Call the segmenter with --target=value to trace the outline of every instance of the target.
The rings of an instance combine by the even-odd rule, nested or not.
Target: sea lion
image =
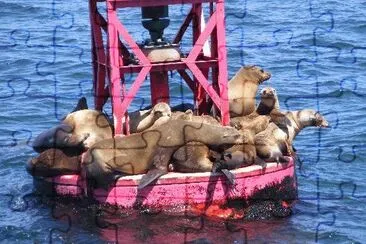
[[[271,77],[270,73],[257,66],[246,66],[241,68],[229,82],[228,84],[228,88],[229,108],[231,117],[242,116],[248,115],[254,111],[255,111],[255,104],[256,106],[255,98],[259,85]]]
[[[191,173],[198,172],[211,172],[213,169],[215,159],[212,156],[211,151],[208,146],[200,142],[188,142],[185,146],[181,147],[176,151],[174,153],[172,158],[172,162],[173,170],[179,172]]]
[[[232,118],[230,121],[230,125],[235,128],[239,130],[248,130],[256,134],[264,130],[268,127],[268,125],[270,122],[270,117],[265,115],[259,115],[251,117],[249,116],[244,116]]]
[[[52,148],[59,148],[65,150],[75,150],[81,152],[90,147],[97,141],[112,137],[112,126],[111,126],[107,116],[103,113],[95,110],[84,109],[69,113],[60,124],[50,129],[43,132],[35,138],[32,146],[35,151],[40,152]]]
[[[32,145],[33,149],[38,153],[51,148],[59,148],[69,152],[67,153],[75,153],[80,154],[87,148],[96,142],[96,141],[112,137],[112,126],[107,115],[99,111],[88,109],[85,96],[79,99],[76,107],[65,117],[63,119],[60,124],[53,127],[43,132],[36,137]]]
[[[80,173],[81,167],[80,163],[81,161],[81,154],[74,154],[62,151],[63,150],[51,148],[53,149],[48,149],[42,152],[41,154],[27,162],[26,167],[28,173],[33,176],[50,177],[67,174],[76,174]]]
[[[230,122],[231,126],[246,133],[247,142],[242,145],[236,145],[226,150],[223,154],[223,158],[224,162],[228,165],[234,165],[230,167],[241,167],[250,165],[256,163],[263,164],[263,160],[257,157],[256,148],[254,142],[254,136],[267,128],[269,124],[271,119],[269,115],[273,109],[279,110],[279,106],[278,99],[276,93],[274,89],[270,87],[266,87],[261,90],[261,100],[257,108],[254,112],[249,115],[237,117],[232,118]]]
[[[150,109],[132,112],[133,113],[129,113],[129,120],[130,132],[133,133],[141,132],[149,128],[157,126],[169,120],[172,114],[170,106],[167,103],[161,102],[159,103],[158,103]]]
[[[169,120],[169,121],[155,128],[155,129],[129,135],[122,138],[115,138],[103,140],[98,142],[94,145],[85,153],[83,161],[86,165],[87,175],[95,180],[98,185],[102,187],[106,187],[114,180],[114,173],[131,174],[140,174],[148,172],[142,178],[139,185],[140,189],[146,186],[159,177],[167,173],[168,169],[168,165],[172,155],[179,147],[183,146],[189,142],[200,142],[212,148],[218,149],[238,143],[243,142],[243,136],[235,129],[231,127],[217,126],[197,122],[181,120]]]
[[[259,157],[265,160],[273,160],[279,162],[288,162],[284,155],[292,155],[292,145],[293,141],[299,132],[306,127],[312,126],[321,127],[328,127],[328,123],[324,117],[320,113],[310,109],[304,109],[299,111],[292,111],[285,113],[285,120],[280,121],[280,126],[274,122],[270,123],[267,129],[257,134],[254,139],[257,153]],[[285,130],[281,128],[287,128]]]
[[[181,147],[173,154],[172,159],[172,166],[174,171],[181,172],[189,173],[200,172],[210,172],[220,170],[219,168],[214,168],[216,161],[212,154],[216,155],[208,146],[200,142],[189,142]],[[188,110],[185,112],[173,112],[172,120],[183,120],[196,122],[203,123],[211,125],[221,126],[220,122],[213,117],[209,115],[202,115],[198,116],[194,115],[192,110]]]
[[[100,140],[112,138],[113,132],[113,127],[107,115],[100,111],[88,109],[85,98],[81,98],[78,103],[75,109],[64,118],[60,124],[50,129],[43,132],[37,137],[33,143],[33,147],[35,151],[40,152],[52,148],[62,148],[69,151],[73,150],[81,152],[90,147],[95,143]],[[170,118],[171,114],[169,105],[165,103],[158,103],[151,109],[144,111],[137,111],[129,114],[130,120],[129,119],[131,133],[139,132],[166,122]]]
[[[230,120],[230,125],[238,129],[247,129],[251,130],[256,134],[263,130],[267,127],[270,120],[271,113],[274,111],[278,111],[278,114],[280,108],[277,94],[275,89],[270,87],[266,87],[261,90],[260,95],[261,93],[261,98],[260,102],[255,111],[248,115],[244,116],[235,117]]]

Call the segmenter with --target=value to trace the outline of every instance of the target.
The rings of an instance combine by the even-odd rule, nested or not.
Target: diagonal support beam
[[[207,41],[215,27],[217,22],[216,17],[216,12],[214,12],[207,23],[206,27],[202,33],[201,33],[194,46],[189,54],[187,58],[188,61],[193,62],[196,60],[206,41]]]
[[[141,86],[145,79],[147,75],[150,71],[151,70],[151,66],[146,66],[148,67],[143,67],[142,69],[136,78],[128,92],[125,97],[124,97],[121,105],[122,113],[123,115],[127,110],[127,109],[131,103]]]
[[[210,96],[218,108],[221,109],[221,99],[219,95],[217,93],[214,88],[208,81],[201,71],[197,66],[197,65],[193,63],[187,62],[186,58],[184,61],[188,67],[192,72],[195,77],[205,90]]]
[[[151,66],[151,64],[147,57],[144,55],[142,51],[133,39],[131,35],[128,33],[127,29],[123,26],[119,20],[116,15],[113,15],[110,21],[110,25],[112,22],[115,26],[118,32],[118,34],[122,35],[124,39],[130,47],[141,63],[142,65],[147,66]]]
[[[175,37],[173,41],[174,45],[175,44],[179,43],[184,35],[192,20],[193,14],[193,8],[191,8],[190,12],[189,12],[180,28]]]

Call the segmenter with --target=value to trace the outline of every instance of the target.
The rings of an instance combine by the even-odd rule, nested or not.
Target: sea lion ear
[[[76,112],[76,111],[88,109],[87,101],[85,97],[81,97],[78,102],[76,106],[73,110],[72,112]]]

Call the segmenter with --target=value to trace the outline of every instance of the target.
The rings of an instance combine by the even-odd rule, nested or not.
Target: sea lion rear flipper
[[[85,97],[81,97],[78,102],[76,106],[73,110],[72,112],[76,112],[76,111],[88,109],[87,101]]]
[[[225,176],[232,186],[233,185],[235,184],[235,178],[234,174],[233,174],[227,169],[221,169],[221,171]]]
[[[150,169],[141,179],[138,188],[139,190],[145,187],[150,184],[154,181],[158,179],[161,176],[167,174],[167,171],[165,170],[163,170],[155,168],[154,169]]]
[[[138,189],[141,189],[145,187],[161,176],[168,173],[168,168],[169,162],[173,154],[177,149],[178,148],[172,147],[173,148],[158,147],[155,151],[155,155],[154,155],[152,163],[153,165],[143,177],[142,177],[138,187]]]
[[[235,176],[226,168],[228,167],[226,163],[221,160],[216,160],[213,165],[212,170],[212,172],[219,172],[223,173],[223,174],[228,180],[232,186],[235,182]]]

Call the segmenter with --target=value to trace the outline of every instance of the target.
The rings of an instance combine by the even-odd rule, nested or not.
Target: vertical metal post
[[[89,3],[90,21],[91,27],[92,61],[93,71],[93,75],[94,97],[95,95],[94,104],[96,110],[101,110],[106,100],[105,88],[106,68],[105,64],[106,60],[105,55],[105,51],[102,38],[102,32],[101,28],[100,23],[98,25],[97,16],[98,13],[96,0],[90,0]]]
[[[228,85],[227,62],[226,40],[225,31],[225,21],[224,4],[224,0],[220,0],[216,3],[217,23],[216,30],[217,28],[217,44],[218,66],[218,80],[220,91],[219,95],[221,100],[221,117],[223,125],[228,125],[230,122],[229,106],[228,93]]]
[[[115,135],[122,134],[122,127],[123,123],[122,118],[123,117],[122,110],[121,91],[122,91],[120,71],[119,68],[119,55],[118,33],[116,27],[115,19],[117,18],[116,14],[116,10],[114,5],[112,1],[107,0],[107,8],[108,30],[107,36],[108,50],[108,55],[110,70],[110,92],[112,103],[112,110],[114,125]]]
[[[151,72],[150,75],[150,79],[151,99],[152,105],[154,105],[160,102],[165,102],[169,104],[170,97],[169,94],[168,71],[161,71],[159,72]]]

